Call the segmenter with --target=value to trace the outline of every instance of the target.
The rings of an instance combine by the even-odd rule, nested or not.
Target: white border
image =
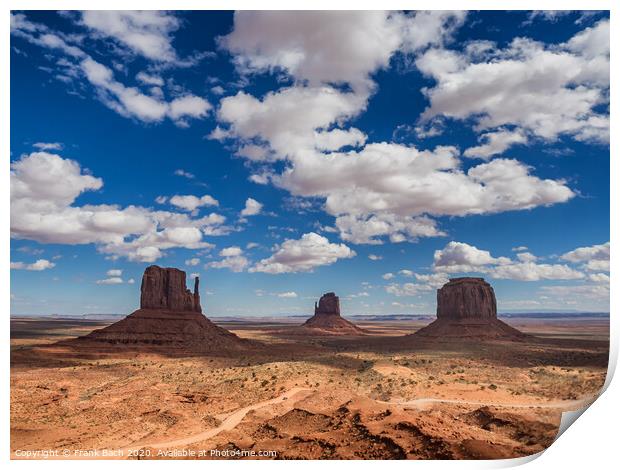
[[[10,307],[9,242],[9,206],[10,104],[10,83],[9,79],[10,51],[9,11],[20,9],[30,10],[95,9],[174,9],[178,10],[229,9],[303,10],[340,9],[422,9],[450,10],[454,9],[487,10],[505,9],[524,10],[538,9],[611,10],[611,44],[618,44],[617,23],[615,19],[616,2],[605,0],[509,0],[500,2],[488,0],[468,1],[442,0],[399,1],[389,0],[377,1],[361,0],[350,2],[339,0],[318,0],[292,3],[281,0],[264,0],[260,2],[245,0],[213,0],[208,2],[196,0],[92,0],[88,1],[66,0],[6,0],[1,3],[4,14],[1,29],[0,61],[3,78],[0,82],[0,102],[2,106],[0,122],[0,141],[5,169],[0,176],[0,189],[3,193],[0,214],[0,220],[3,227],[0,256],[4,267],[0,276],[0,298],[4,307],[5,322],[4,336],[1,346],[5,365],[9,364],[9,315]],[[516,459],[505,461],[423,461],[403,463],[391,461],[387,465],[420,465],[426,468],[443,468],[448,465],[471,469],[510,467],[526,463],[531,469],[565,468],[569,469],[608,468],[617,461],[617,424],[620,387],[617,381],[610,381],[617,362],[619,330],[614,317],[618,300],[615,276],[618,266],[618,259],[612,249],[612,276],[610,305],[611,329],[610,371],[606,383],[609,388],[579,419],[577,425],[571,427],[546,451],[534,458]],[[0,410],[2,421],[2,459],[8,460],[10,455],[9,426],[9,368],[5,366],[5,371],[2,375],[2,406]],[[611,178],[611,245],[616,246],[618,230],[618,201],[620,196],[616,178]],[[83,466],[84,462],[50,461],[10,461],[11,465],[29,468],[42,466],[60,468]],[[296,462],[297,466],[319,465],[374,468],[385,463],[370,461]],[[611,105],[611,155],[617,149],[616,126],[617,105],[613,99]],[[249,461],[212,462],[186,462],[191,466],[242,466]],[[249,465],[270,467],[286,465],[290,463],[267,461],[250,461]],[[148,466],[178,465],[177,461],[149,461]],[[612,48],[611,83],[617,75],[617,65]],[[611,159],[611,175],[618,175],[619,167],[617,157]],[[89,461],[87,465],[100,469],[111,464],[104,461]],[[113,462],[115,466],[133,465],[129,462]]]

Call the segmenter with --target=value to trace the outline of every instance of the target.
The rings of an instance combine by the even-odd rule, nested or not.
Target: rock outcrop
[[[315,305],[314,316],[310,318],[301,326],[302,332],[314,334],[341,335],[359,335],[366,334],[364,330],[358,327],[351,322],[345,319],[340,316],[340,305],[339,298],[334,292],[330,292],[323,295]]]
[[[526,338],[525,334],[497,319],[497,307],[493,287],[482,278],[464,277],[452,279],[437,291],[437,319],[427,326],[417,331],[415,335],[424,337],[443,338],[480,338],[519,339]]]
[[[193,294],[186,286],[186,273],[176,268],[163,268],[154,265],[146,268],[142,279],[140,305],[140,309],[158,309],[182,312],[184,311],[193,312],[202,312],[199,294],[199,278],[195,277]]]
[[[115,345],[137,345],[164,346],[172,351],[176,349],[224,353],[244,349],[250,346],[250,342],[214,324],[202,314],[199,291],[199,279],[195,277],[193,293],[186,286],[186,273],[176,268],[162,268],[158,266],[149,266],[144,273],[141,286],[140,308],[121,320],[105,328],[93,331],[88,335],[77,339],[84,343],[94,342]]]
[[[334,292],[330,292],[325,294],[320,298],[318,303],[315,302],[314,315],[336,315],[340,316],[340,305],[339,298]]]
[[[437,318],[454,318],[458,319],[473,318],[497,318],[497,313],[496,300],[493,288],[482,278],[463,277],[459,278],[450,279],[450,281],[437,291]]]

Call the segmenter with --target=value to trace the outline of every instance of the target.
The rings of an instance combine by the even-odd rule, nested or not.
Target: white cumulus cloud
[[[472,55],[470,50],[463,53],[445,49],[431,49],[416,60],[417,67],[426,75],[436,80],[436,85],[425,90],[431,104],[422,115],[423,122],[439,116],[463,120],[472,118],[476,130],[499,129],[503,126],[512,125],[525,130],[542,139],[553,141],[561,135],[567,135],[581,141],[609,142],[609,115],[597,108],[608,103],[609,71],[609,20],[602,20],[578,33],[565,43],[548,45],[526,38],[515,38],[504,50],[491,45],[482,54]],[[513,143],[521,143],[522,138],[513,133],[511,137],[504,134],[502,138],[494,141],[490,136],[486,146],[471,149],[470,156],[489,157],[499,149]]]
[[[560,258],[564,260],[576,263],[589,261],[592,260],[609,260],[610,254],[610,241],[603,244],[581,247],[563,254]]]
[[[480,158],[486,160],[495,155],[501,154],[511,146],[517,144],[523,144],[527,143],[527,136],[521,131],[516,131],[498,130],[498,131],[482,134],[479,139],[483,142],[481,145],[469,148],[464,152],[464,156],[474,158]]]
[[[506,264],[511,261],[505,257],[496,258],[491,255],[489,251],[479,249],[474,246],[461,242],[451,241],[441,250],[434,251],[434,270],[452,273],[455,272],[471,272],[488,265],[501,264]]]
[[[221,269],[225,268],[235,272],[242,272],[249,266],[250,262],[243,254],[243,250],[237,246],[231,246],[220,250],[219,254],[222,258],[221,260],[209,262],[205,267],[209,268]]]
[[[175,90],[172,99],[166,99],[162,86],[166,83],[161,76],[141,72],[136,75],[136,79],[143,88],[126,85],[116,78],[112,69],[92,57],[81,49],[84,43],[82,35],[68,35],[52,30],[47,26],[29,21],[24,14],[11,14],[11,33],[33,44],[63,56],[56,61],[57,69],[50,69],[55,77],[67,83],[78,81],[83,89],[82,81],[86,81],[93,87],[96,98],[112,110],[125,117],[148,123],[161,122],[168,117],[180,127],[188,127],[188,119],[203,119],[213,106],[206,99],[181,90]],[[171,45],[171,34],[180,24],[174,16],[164,12],[98,11],[88,11],[83,13],[81,24],[89,28],[94,39],[109,38],[148,59],[174,66],[186,66],[196,62],[197,58],[179,59]]]
[[[496,279],[507,279],[523,281],[556,280],[567,280],[582,279],[586,276],[581,272],[574,269],[564,264],[557,264],[535,263],[537,257],[529,253],[519,253],[517,261],[506,257],[493,257],[490,252],[465,243],[452,241],[444,249],[435,251],[433,269],[438,272],[449,273],[485,273]]]
[[[175,206],[188,211],[193,211],[201,207],[210,206],[218,206],[219,202],[210,195],[206,195],[199,197],[192,195],[175,195],[166,201]],[[165,198],[161,199],[162,203],[166,202]]]
[[[102,36],[111,38],[134,52],[154,61],[163,62],[173,61],[177,58],[176,53],[172,45],[172,33],[178,29],[181,23],[174,15],[161,11],[118,11],[88,10],[82,12],[81,23]]]
[[[139,89],[134,87],[128,87],[115,79],[113,71],[108,67],[96,61],[90,57],[87,57],[80,62],[79,67],[86,78],[95,89],[101,102],[114,111],[125,117],[134,118],[144,122],[160,122],[167,117],[171,119],[180,125],[186,125],[187,118],[203,118],[212,107],[206,99],[189,94],[176,98],[169,102],[162,100],[158,97],[145,94]]]
[[[278,293],[277,296],[281,298],[297,298],[298,296],[296,292],[290,291],[288,292]]]
[[[608,242],[603,244],[581,247],[566,253],[560,256],[561,259],[574,263],[583,263],[584,268],[589,271],[610,271],[610,242]]]
[[[507,279],[523,281],[536,281],[544,279],[551,280],[562,280],[581,279],[586,276],[582,273],[575,270],[566,265],[537,264],[533,262],[520,262],[511,264],[494,267],[490,272],[491,276],[496,279]]]
[[[336,219],[335,224],[344,242],[378,244],[387,239],[394,243],[444,235],[432,216],[462,216],[520,210],[566,202],[575,195],[564,180],[539,179],[530,167],[518,161],[501,158],[462,170],[459,150],[452,146],[437,147],[433,150],[419,150],[413,146],[384,142],[367,143],[367,136],[357,128],[347,127],[346,122],[364,111],[375,88],[371,73],[387,65],[396,50],[406,54],[421,54],[431,46],[429,54],[448,43],[452,34],[463,22],[466,14],[455,12],[418,12],[414,14],[375,12],[241,12],[236,14],[233,31],[219,41],[233,56],[238,69],[247,74],[266,71],[289,74],[294,83],[257,97],[243,91],[223,99],[217,112],[218,126],[212,138],[231,141],[239,147],[238,155],[262,164],[249,178],[259,184],[271,183],[297,196],[325,200],[325,210]],[[487,158],[500,152],[508,145],[525,139],[521,130],[510,130],[510,123],[503,123],[483,139],[485,147],[470,151],[469,155]],[[276,169],[275,160],[286,160],[283,172]],[[450,67],[450,60],[432,63]],[[355,39],[360,33],[365,37],[361,42]],[[346,84],[350,86],[337,88],[333,84]],[[440,72],[432,68],[424,73]]]
[[[41,271],[55,267],[55,263],[45,259],[39,259],[32,263],[16,262],[10,262],[10,269],[22,270],[37,271]]]
[[[34,152],[11,163],[11,234],[13,238],[34,240],[43,243],[74,244],[96,244],[99,250],[113,258],[124,256],[133,261],[152,262],[162,256],[162,250],[177,247],[195,249],[213,246],[203,240],[203,235],[220,235],[228,233],[224,217],[215,213],[199,218],[191,218],[184,214],[165,211],[155,211],[145,208],[131,205],[124,208],[115,205],[99,204],[76,205],[75,201],[83,192],[99,190],[104,185],[102,180],[85,172],[76,161],[45,152]]]
[[[247,198],[244,209],[239,213],[242,217],[258,215],[261,211],[263,207],[261,203],[252,198]]]
[[[316,267],[333,264],[338,260],[354,257],[356,253],[344,244],[330,243],[328,239],[313,232],[304,234],[300,239],[290,239],[277,246],[273,255],[256,263],[249,271],[254,272],[263,272],[273,274],[290,273],[311,271]]]

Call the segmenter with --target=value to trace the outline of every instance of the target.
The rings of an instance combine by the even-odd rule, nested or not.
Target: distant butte
[[[77,339],[82,343],[93,342],[117,345],[147,345],[186,349],[198,351],[225,352],[244,348],[249,342],[214,324],[202,314],[199,291],[199,278],[195,277],[193,293],[186,286],[186,273],[176,268],[163,268],[154,265],[147,267],[142,277],[140,304],[140,308],[121,320],[105,328],[96,330],[85,336]]]
[[[518,340],[526,338],[525,334],[497,319],[497,311],[496,300],[493,288],[483,278],[463,277],[452,279],[437,291],[437,319],[432,323],[416,332],[416,336],[435,338],[455,338],[506,339]]]
[[[356,335],[362,335],[366,332],[349,321],[340,316],[340,307],[339,298],[334,292],[330,292],[323,295],[315,305],[314,311],[314,315],[303,324],[301,328],[308,332],[316,334]]]

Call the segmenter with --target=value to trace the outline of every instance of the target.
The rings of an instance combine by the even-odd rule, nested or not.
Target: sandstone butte
[[[323,295],[315,305],[314,311],[314,315],[305,322],[302,326],[304,330],[310,333],[321,334],[351,335],[361,335],[366,334],[364,330],[358,327],[351,322],[341,317],[339,297],[332,291]]]
[[[501,321],[497,317],[497,306],[493,287],[482,278],[463,277],[461,278],[453,278],[437,291],[437,319],[427,326],[417,331],[416,336],[435,338],[457,338],[506,339],[517,340],[526,338],[525,334]]]
[[[94,331],[78,340],[83,343],[95,342],[117,345],[141,345],[162,346],[200,351],[223,352],[242,349],[249,346],[249,342],[214,324],[202,314],[199,291],[199,278],[195,277],[193,293],[186,287],[186,272],[175,268],[163,268],[154,265],[146,268],[141,285],[140,308],[121,320],[109,326]]]

